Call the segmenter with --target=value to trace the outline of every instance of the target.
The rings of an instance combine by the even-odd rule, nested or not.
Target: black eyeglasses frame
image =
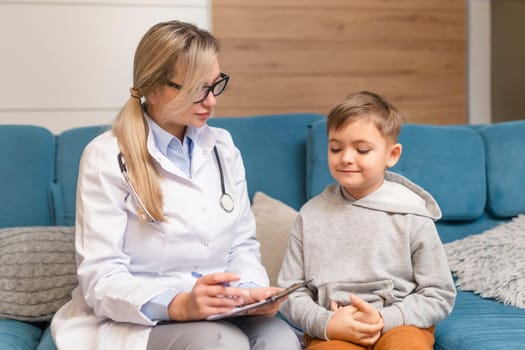
[[[221,72],[219,75],[219,80],[208,86],[203,86],[202,88],[207,90],[202,99],[192,102],[195,104],[202,103],[208,96],[211,91],[214,97],[218,96],[224,92],[227,86],[230,77],[226,74]],[[180,91],[182,89],[182,85],[179,84],[174,82],[169,81],[165,84]],[[219,84],[223,83],[224,81],[224,84],[223,88],[219,92],[215,93],[214,92],[215,87]]]

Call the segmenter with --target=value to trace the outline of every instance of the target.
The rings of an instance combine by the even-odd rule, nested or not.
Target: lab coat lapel
[[[192,174],[197,174],[198,172],[210,157],[213,157],[213,148],[211,147],[201,147],[203,146],[198,144],[194,146],[191,168],[192,166]]]
[[[213,157],[213,147],[215,146],[216,140],[215,135],[209,126],[206,125],[200,128],[196,128],[188,127],[187,132],[190,137],[194,140],[194,145],[192,157],[192,175],[197,174],[198,172],[208,160],[211,157]]]

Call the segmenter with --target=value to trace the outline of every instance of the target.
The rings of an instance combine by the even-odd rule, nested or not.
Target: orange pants
[[[309,337],[305,335],[306,350],[432,350],[434,342],[434,327],[423,329],[413,326],[399,326],[391,329],[384,333],[374,345],[369,347],[356,344],[340,340],[329,340],[327,341]]]

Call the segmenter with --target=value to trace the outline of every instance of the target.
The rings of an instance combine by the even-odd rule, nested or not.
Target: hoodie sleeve
[[[288,320],[308,334],[316,338],[328,340],[326,333],[326,328],[333,313],[316,303],[315,285],[313,284],[306,288],[302,288],[291,294],[288,298],[281,306],[280,310]],[[301,216],[299,215],[291,233],[280,273],[278,279],[278,286],[285,288],[295,283],[307,280],[305,273],[308,269],[304,264],[303,253],[303,229]]]
[[[423,328],[429,327],[446,318],[452,310],[455,301],[456,291],[452,278],[444,249],[432,220],[428,218],[415,217],[419,220],[423,221],[419,230],[414,231],[411,242],[412,262],[415,281],[417,286],[413,293],[405,297],[400,301],[387,306],[380,311],[385,322],[384,333],[392,328],[403,325],[413,325]]]

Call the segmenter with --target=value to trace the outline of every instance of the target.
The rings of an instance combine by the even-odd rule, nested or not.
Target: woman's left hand
[[[271,296],[276,294],[282,290],[282,288],[274,287],[268,287],[264,288],[251,288],[247,289],[249,292],[249,298],[245,298],[244,304],[249,304],[254,303],[261,300],[264,300]],[[248,315],[254,315],[273,316],[277,313],[279,309],[280,303],[287,298],[283,298],[279,300],[256,308],[247,312]]]

